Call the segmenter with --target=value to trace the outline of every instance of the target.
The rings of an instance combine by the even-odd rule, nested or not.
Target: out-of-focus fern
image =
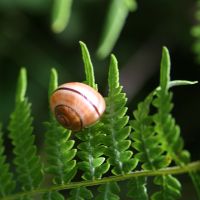
[[[106,135],[103,140],[106,147],[105,151],[105,155],[108,156],[108,162],[112,167],[112,173],[116,175],[128,173],[136,167],[137,163],[137,159],[132,158],[132,151],[128,150],[131,144],[131,141],[127,139],[130,133],[131,127],[127,125],[129,118],[126,114],[127,110],[127,107],[125,107],[127,100],[125,93],[122,93],[122,87],[119,83],[119,74],[117,61],[114,55],[112,55],[111,58],[109,70],[109,75],[108,79],[109,85],[109,91],[108,96],[106,99],[106,110],[102,121],[104,124],[104,131]],[[110,185],[101,187],[100,191],[113,196],[113,200],[119,198],[117,194],[118,190],[111,190],[108,192],[108,190],[113,188]],[[102,193],[101,196],[105,196]],[[117,193],[112,193],[116,191]]]
[[[198,0],[196,2],[196,10],[194,18],[196,19],[196,24],[192,27],[191,32],[192,35],[195,39],[192,47],[194,52],[195,52],[196,56],[196,59],[199,64],[200,62],[200,1]]]
[[[101,42],[99,47],[97,51],[98,56],[101,58],[103,58],[109,55],[109,54],[112,50],[117,40],[124,25],[129,12],[132,11],[136,10],[137,6],[136,1],[134,0],[111,0],[111,2],[106,19],[103,29],[103,32]]]
[[[73,0],[54,0],[53,9],[52,25],[52,29],[55,33],[59,33],[61,32],[67,27],[69,20],[70,17],[72,4]]]
[[[10,168],[9,164],[6,163],[6,156],[4,154],[4,149],[5,149],[3,145],[3,139],[2,126],[0,123],[0,175],[0,198],[3,197],[4,197],[10,194],[14,191],[16,184],[14,180],[13,179],[13,174],[11,173],[9,168]]]
[[[14,163],[16,167],[17,177],[17,183],[21,186],[21,190],[28,191],[32,190],[40,186],[43,178],[42,170],[42,166],[39,157],[36,155],[37,151],[36,147],[34,144],[35,136],[31,133],[33,132],[32,123],[33,119],[31,116],[31,106],[26,97],[25,98],[26,86],[26,71],[23,67],[20,72],[19,78],[18,80],[16,97],[15,108],[14,112],[12,113],[8,129],[9,129],[9,137],[11,138],[14,149],[15,158],[14,159]]]
[[[52,115],[50,113],[50,118],[49,122],[46,122],[45,146],[46,150],[47,158],[47,162],[46,173],[50,174],[52,175],[53,183],[56,184],[64,184],[70,182],[71,180],[74,176],[76,172],[76,161],[72,159],[75,157],[76,153],[76,149],[73,149],[74,144],[74,140],[69,140],[69,139],[71,135],[71,131],[67,130],[59,125]],[[57,88],[58,85],[57,80],[57,73],[55,69],[51,69],[51,73],[49,85],[49,95],[51,95],[53,91]],[[57,192],[52,192],[44,195],[44,199],[65,199],[62,195]]]

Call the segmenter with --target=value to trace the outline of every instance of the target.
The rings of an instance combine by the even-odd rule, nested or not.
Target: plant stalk
[[[11,195],[1,198],[0,199],[1,200],[10,200],[17,199],[24,196],[32,196],[44,193],[51,191],[56,191],[81,187],[85,187],[99,185],[104,184],[115,181],[115,182],[119,181],[123,181],[129,179],[137,177],[146,176],[154,176],[171,174],[179,175],[177,174],[189,173],[200,170],[200,161],[196,161],[188,164],[184,166],[178,166],[165,168],[158,170],[154,171],[150,170],[146,170],[136,171],[129,174],[106,177],[101,179],[96,180],[92,180],[76,182],[72,182],[67,184],[59,185],[52,186],[48,188],[41,188],[30,191],[27,191]]]

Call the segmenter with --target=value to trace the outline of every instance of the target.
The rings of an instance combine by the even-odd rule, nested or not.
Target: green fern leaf
[[[106,110],[101,122],[105,123],[103,129],[105,133],[105,137],[103,137],[103,141],[106,148],[104,153],[108,157],[107,162],[113,167],[111,171],[114,175],[124,174],[128,173],[136,167],[137,163],[137,159],[133,158],[132,157],[133,152],[129,150],[130,144],[131,146],[131,141],[127,139],[129,137],[131,128],[127,124],[129,119],[126,115],[127,108],[125,107],[127,100],[126,95],[122,91],[122,87],[119,83],[119,75],[118,66],[116,58],[112,54],[110,64],[108,81],[109,85],[109,93],[106,99]],[[110,185],[104,185],[99,188],[99,191],[101,191],[100,197],[110,195],[110,198],[115,199],[119,199],[118,194],[119,192],[113,194],[112,190],[109,192]],[[115,187],[119,188],[117,183],[113,183]]]
[[[105,25],[103,28],[103,32],[101,42],[99,47],[97,51],[97,55],[101,58],[104,58],[109,55],[109,54],[112,50],[116,42],[119,37],[121,31],[124,25],[129,12],[129,11],[133,11],[136,10],[137,6],[135,0],[112,0],[110,6],[106,19]]]
[[[79,187],[81,188],[77,188],[70,191],[70,197],[66,199],[71,200],[89,200],[93,198],[93,196],[91,192],[91,191],[84,187]]]
[[[22,190],[31,190],[38,187],[41,183],[43,178],[42,170],[42,166],[39,158],[36,154],[36,146],[34,145],[34,141],[35,137],[32,134],[33,129],[31,125],[32,125],[33,118],[31,116],[31,106],[27,99],[24,97],[26,89],[26,71],[23,67],[20,72],[17,88],[16,100],[15,109],[11,116],[11,117],[8,129],[9,129],[9,137],[11,138],[14,148],[14,152],[15,156],[14,163],[16,166],[16,170],[18,177],[17,177],[20,184]]]
[[[154,183],[157,185],[163,186],[162,187],[162,191],[157,192],[152,195],[152,200],[171,200],[180,198],[181,194],[180,192],[181,188],[181,184],[180,183],[177,179],[170,175],[167,175],[163,176],[158,176],[154,179]]]
[[[172,93],[168,91],[168,90],[170,83],[169,72],[170,74],[170,62],[169,60],[170,58],[168,50],[165,48],[163,48],[163,54],[161,63],[160,82],[160,89],[156,91],[156,98],[153,103],[153,105],[157,108],[157,112],[154,117],[155,129],[155,130],[161,139],[162,137],[162,147],[167,153],[175,162],[178,165],[183,166],[188,163],[189,163],[190,159],[190,155],[188,151],[184,150],[184,146],[182,137],[180,135],[180,129],[178,125],[176,124],[175,120],[171,114],[171,111],[173,107],[172,100]],[[194,178],[192,173],[190,173],[191,178],[193,182],[194,186],[198,185],[195,178]],[[195,187],[198,195],[200,198],[200,191],[199,187]],[[164,76],[166,76],[165,81],[165,85],[161,83],[164,78]],[[168,87],[165,86],[167,85]]]
[[[104,116],[102,120],[104,123],[104,129],[106,136],[104,139],[104,143],[106,147],[105,154],[109,157],[108,162],[113,166],[112,173],[117,175],[118,174],[123,174],[128,173],[135,168],[137,164],[137,160],[132,157],[132,151],[128,150],[131,144],[131,140],[126,140],[130,133],[131,128],[127,125],[129,117],[125,115],[127,110],[126,106],[127,99],[124,93],[122,93],[122,88],[119,84],[119,74],[117,62],[116,58],[112,54],[111,59],[109,73],[109,93],[106,102],[107,107]]]
[[[154,170],[162,168],[168,166],[170,162],[169,158],[163,155],[166,152],[161,148],[160,143],[160,139],[156,134],[154,130],[153,118],[150,114],[150,106],[152,102],[154,93],[150,93],[143,102],[139,103],[137,110],[133,112],[135,119],[134,121],[133,119],[130,123],[134,131],[131,135],[132,138],[134,142],[133,147],[138,151],[135,155],[135,157],[139,159],[139,160],[142,164],[142,168],[146,170]]]
[[[119,196],[120,189],[117,183],[115,182],[111,182],[104,185],[101,185],[98,189],[98,191],[101,193],[94,199],[97,200],[118,200],[120,199]]]
[[[6,156],[4,154],[3,138],[3,134],[1,128],[2,130],[2,126],[0,123],[0,170],[1,174],[0,179],[0,197],[4,197],[10,194],[14,191],[16,184],[14,180],[13,179],[13,175],[10,171],[9,168],[10,168],[9,164],[6,163]]]
[[[128,194],[127,196],[135,200],[148,200],[148,198],[146,186],[146,181],[147,183],[146,177],[137,177],[135,178],[130,181],[129,180],[128,187]]]
[[[93,66],[90,56],[89,52],[87,48],[86,44],[80,41],[79,43],[80,43],[82,54],[82,58],[84,63],[84,67],[86,76],[86,84],[87,84],[92,87],[92,88],[97,89],[97,85],[95,84],[95,80]]]
[[[71,131],[67,130],[59,125],[55,119],[51,116],[50,118],[50,122],[46,123],[45,145],[47,156],[47,161],[48,165],[46,169],[46,172],[52,175],[54,185],[55,184],[62,184],[70,182],[76,173],[76,161],[72,159],[75,157],[76,153],[76,149],[73,149],[74,144],[74,140],[69,140],[69,139],[71,135]],[[51,73],[49,85],[49,94],[51,94],[56,88],[58,84],[57,83],[57,73],[55,69],[51,69]]]
[[[49,122],[46,122],[45,146],[45,150],[47,155],[47,164],[48,164],[45,171],[47,174],[51,174],[53,181],[54,184],[63,184],[68,183],[72,180],[75,175],[77,170],[76,165],[76,161],[72,159],[75,157],[76,153],[76,149],[73,149],[74,144],[74,140],[69,140],[69,139],[71,135],[71,131],[67,130],[59,125],[50,112],[50,118]],[[48,93],[50,99],[50,97],[52,93],[58,86],[58,78],[57,71],[53,68],[51,71],[49,85],[49,89]],[[61,200],[64,199],[63,195],[58,192],[49,192],[44,194],[43,198],[46,199],[53,199],[51,200],[57,199]]]
[[[163,48],[162,60],[161,61],[160,82],[160,89],[156,91],[156,98],[153,103],[153,105],[157,108],[157,112],[154,116],[155,128],[156,133],[162,138],[162,147],[169,155],[178,165],[183,165],[189,162],[190,158],[189,151],[187,154],[185,149],[184,151],[183,148],[183,140],[180,135],[180,129],[178,125],[176,125],[175,119],[171,116],[171,111],[173,107],[172,100],[172,93],[168,91],[170,82],[170,57],[167,48]]]
[[[104,154],[104,147],[102,144],[102,138],[105,136],[101,133],[101,129],[102,125],[100,121],[94,125],[81,131],[78,133],[76,133],[76,137],[80,140],[80,144],[78,146],[79,151],[78,151],[77,155],[80,159],[81,160],[78,164],[78,168],[83,171],[83,173],[82,178],[86,180],[93,180],[101,178],[103,174],[107,172],[109,168],[109,164],[108,163],[104,163],[105,159],[102,155]],[[92,62],[90,58],[90,55],[86,45],[82,42],[80,42],[82,53],[82,58],[84,63],[86,78],[86,83],[95,89],[97,89],[97,85],[95,83],[94,72]]]

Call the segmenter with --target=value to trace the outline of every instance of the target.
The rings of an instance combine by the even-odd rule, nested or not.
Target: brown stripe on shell
[[[92,101],[91,101],[86,97],[88,96],[86,96],[80,92],[74,89],[66,87],[59,87],[61,88],[57,88],[53,93],[55,93],[57,91],[61,90],[65,90],[73,92],[80,95],[81,96],[87,101],[88,101],[90,105],[94,108],[99,117],[100,117],[100,114],[96,106],[96,105],[93,104]]]

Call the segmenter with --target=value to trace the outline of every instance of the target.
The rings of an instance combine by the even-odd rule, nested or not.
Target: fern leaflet
[[[131,141],[127,139],[131,131],[131,127],[127,125],[129,118],[126,114],[127,107],[125,107],[127,100],[125,93],[122,93],[122,86],[119,85],[119,74],[117,62],[116,58],[112,54],[111,59],[109,73],[109,91],[108,96],[106,100],[106,106],[107,106],[104,117],[102,120],[104,123],[104,127],[106,135],[104,142],[106,147],[105,154],[109,157],[108,161],[112,167],[113,165],[112,173],[116,175],[120,174],[124,174],[129,172],[135,168],[137,164],[137,159],[132,158],[132,151],[127,150],[131,146]]]
[[[56,184],[64,184],[70,182],[73,177],[75,176],[76,172],[76,161],[72,159],[75,157],[76,153],[76,149],[73,149],[74,143],[74,141],[69,139],[71,135],[71,131],[67,130],[59,125],[52,115],[50,113],[50,121],[46,123],[45,146],[47,157],[47,161],[48,165],[46,168],[46,173],[51,174],[53,179],[53,183]],[[49,85],[49,96],[50,96],[52,92],[56,89],[58,84],[57,81],[57,73],[55,69],[51,69],[51,73]],[[53,193],[48,193],[44,195],[44,198],[54,199],[56,198],[60,199],[64,199],[64,198],[60,193],[56,192],[51,192]]]
[[[137,163],[137,159],[132,158],[132,151],[128,150],[131,144],[131,141],[127,139],[130,133],[131,128],[127,124],[129,119],[126,115],[127,108],[125,107],[127,99],[124,93],[122,93],[122,86],[119,85],[119,75],[118,66],[116,58],[112,55],[111,57],[108,80],[109,84],[109,91],[108,96],[106,99],[106,110],[102,121],[104,124],[104,131],[106,135],[103,139],[103,141],[106,147],[105,151],[105,155],[108,156],[108,163],[113,167],[111,171],[114,175],[124,174],[128,173],[136,167]],[[98,190],[102,192],[104,188],[104,194],[99,194],[104,197],[107,193],[107,189],[111,186],[106,184],[105,186],[101,186],[101,189]],[[117,197],[119,192],[115,193],[111,192],[107,194],[113,195],[113,199],[118,199]],[[116,185],[118,183],[112,183]],[[118,190],[113,190],[116,191]]]
[[[106,20],[105,24],[103,28],[103,32],[101,42],[99,48],[98,46],[97,54],[100,58],[104,58],[109,55],[119,36],[128,15],[129,11],[133,11],[136,10],[137,6],[136,1],[134,0],[111,0],[111,2],[106,19]]]
[[[164,176],[159,176],[155,177],[154,182],[157,186],[158,185],[162,186],[162,190],[153,194],[152,196],[152,200],[168,200],[179,199],[181,195],[180,189],[181,191],[181,185],[179,181],[174,177],[170,175],[166,175]]]
[[[102,143],[104,135],[103,135],[101,131],[102,124],[103,123],[99,122],[94,125],[83,130],[82,130],[78,133],[76,133],[76,137],[80,140],[80,144],[78,146],[79,152],[78,150],[77,156],[79,157],[80,161],[78,164],[78,168],[83,172],[82,178],[85,180],[93,180],[101,178],[103,174],[107,172],[109,168],[109,164],[108,163],[104,163],[106,159],[102,156],[104,153],[104,149],[105,149]],[[82,56],[84,64],[85,71],[86,77],[86,83],[95,89],[97,89],[97,85],[95,83],[94,72],[92,62],[90,58],[90,55],[86,45],[82,42],[80,42],[82,52]],[[85,190],[89,190],[85,188],[80,188],[80,191]],[[76,190],[75,192],[71,192],[71,194],[73,194],[77,192]]]
[[[84,187],[81,187],[74,189],[70,191],[70,197],[66,199],[69,200],[89,200],[93,198],[92,192],[86,188]]]
[[[16,171],[18,176],[17,178],[21,186],[22,190],[28,191],[38,187],[41,183],[43,178],[42,170],[42,166],[39,158],[36,154],[37,149],[34,143],[35,136],[32,134],[33,130],[32,126],[31,126],[33,119],[31,116],[31,106],[27,99],[24,97],[26,89],[26,71],[23,67],[20,72],[19,80],[18,81],[16,98],[15,109],[11,116],[9,127],[9,137],[11,138],[14,148],[14,152],[15,156],[14,163],[16,166]]]
[[[120,199],[118,195],[120,191],[120,189],[117,183],[115,182],[111,182],[104,185],[101,185],[98,189],[98,191],[101,193],[94,199],[97,200],[118,200]]]
[[[144,177],[135,177],[137,178],[133,178],[130,182],[129,180],[128,187],[128,194],[127,196],[134,199],[135,200],[148,200],[148,198],[146,186],[147,181],[146,179],[148,178]]]
[[[165,48],[163,48],[163,54],[161,62],[161,70],[160,74],[161,80],[160,85],[160,89],[156,91],[156,98],[153,103],[153,104],[157,109],[158,111],[156,115],[155,113],[154,119],[155,125],[155,129],[158,134],[162,139],[162,147],[168,154],[176,163],[178,165],[183,166],[188,163],[190,162],[190,155],[188,151],[183,149],[184,147],[184,143],[182,138],[180,135],[180,129],[178,125],[176,125],[175,119],[172,117],[171,112],[173,105],[171,102],[172,97],[172,93],[167,89],[169,89],[170,81],[170,59],[168,50]],[[197,186],[198,184],[194,178],[195,174],[194,172],[190,173],[191,179],[192,179],[196,189],[197,193],[200,198],[200,190]],[[164,79],[163,76],[167,76],[169,78]]]

